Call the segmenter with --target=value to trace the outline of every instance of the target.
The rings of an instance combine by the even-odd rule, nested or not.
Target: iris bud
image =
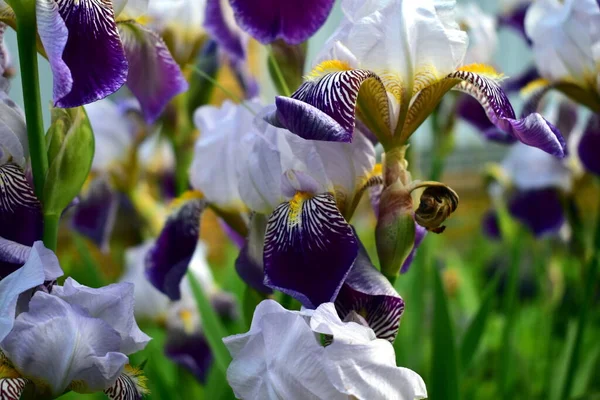
[[[453,190],[446,186],[441,185],[439,186],[431,186],[426,189],[421,196],[419,206],[415,213],[415,219],[418,224],[426,228],[430,231],[437,233],[443,232],[445,228],[442,224],[458,206],[459,197]]]

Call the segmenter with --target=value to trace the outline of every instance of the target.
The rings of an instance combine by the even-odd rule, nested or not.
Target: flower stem
[[[26,1],[15,8],[17,22],[16,26],[22,85],[29,146],[32,166],[35,194],[41,201],[48,167],[48,161],[45,141],[39,84],[36,35],[36,22],[35,1]]]
[[[58,230],[59,226],[60,216],[55,214],[44,214],[44,225],[43,240],[44,244],[47,248],[52,250],[56,250],[58,237]]]
[[[586,327],[588,322],[590,309],[592,305],[594,290],[598,280],[598,271],[600,267],[600,202],[599,204],[593,246],[594,253],[588,263],[584,284],[584,296],[576,328],[575,340],[567,360],[566,378],[563,384],[560,398],[565,399],[570,398],[575,374],[579,365],[580,351]]]
[[[288,86],[284,76],[277,60],[274,53],[273,47],[269,45],[268,49],[269,57],[269,63],[272,68],[279,87],[282,91],[284,96],[288,97],[292,94]]]

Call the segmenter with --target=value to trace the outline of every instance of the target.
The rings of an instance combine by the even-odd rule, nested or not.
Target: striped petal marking
[[[148,393],[146,386],[146,378],[139,369],[126,365],[123,373],[121,373],[113,385],[107,388],[104,392],[110,400],[141,400],[144,394]]]
[[[446,79],[459,80],[454,89],[467,93],[476,98],[484,108],[491,122],[500,129],[512,135],[525,144],[535,147],[561,158],[566,155],[566,143],[557,128],[546,120],[539,113],[532,113],[518,119],[505,93],[499,83],[500,76],[492,68],[477,66],[465,66],[449,75]]]
[[[390,129],[390,120],[387,95],[383,83],[375,73],[362,69],[352,69],[345,63],[338,61],[327,61],[316,67],[310,77],[292,94],[291,98],[277,97],[276,102],[277,109],[276,117],[269,120],[274,125],[285,128],[305,139],[347,142],[351,142],[357,114],[368,128],[377,135],[389,135]]]
[[[0,380],[0,400],[19,400],[24,389],[27,384],[27,380],[23,378],[4,378]]]
[[[351,227],[345,220],[337,208],[334,196],[329,193],[314,196],[303,192],[298,192],[291,200],[278,206],[271,215],[267,223],[264,252],[265,285],[288,294],[300,301],[306,308],[314,308],[323,303],[333,301],[337,295],[358,253],[358,242]]]
[[[352,268],[335,301],[335,307],[342,321],[353,311],[363,317],[378,338],[393,342],[397,334],[401,316],[404,310],[404,301],[389,282],[371,262],[364,248],[361,248]]]

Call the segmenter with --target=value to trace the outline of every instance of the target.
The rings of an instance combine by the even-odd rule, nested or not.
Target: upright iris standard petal
[[[374,116],[382,126],[375,124],[368,124],[370,129],[376,132],[389,131],[390,121],[388,106],[388,100],[384,86],[379,77],[371,71],[351,68],[343,62],[325,62],[315,68],[314,76],[303,84],[292,94],[291,98],[280,97],[276,99],[277,112],[269,117],[268,121],[276,126],[285,128],[305,139],[347,142],[351,141],[355,126],[355,113],[359,92],[363,87],[361,100],[373,106],[368,108],[370,113],[377,111],[380,115]]]
[[[591,115],[580,142],[578,148],[579,157],[586,170],[596,175],[600,176],[600,157],[597,155],[600,148],[600,115],[596,114]]]
[[[77,391],[102,391],[116,380],[127,361],[127,357],[118,351],[120,342],[119,334],[102,320],[90,317],[72,307],[65,301],[55,296],[38,291],[30,301],[28,311],[19,315],[11,332],[2,343],[2,350],[22,375],[36,381],[36,389],[44,387],[52,397],[62,395],[72,382],[77,381]]]
[[[181,299],[180,283],[186,272],[199,240],[200,217],[205,205],[204,200],[194,199],[181,204],[168,219],[153,247],[149,252],[146,259],[146,276],[154,286],[173,300]]]
[[[31,187],[25,176],[23,171],[17,164],[10,164],[0,165],[0,237],[24,245],[31,246],[36,240],[40,240],[42,236],[43,224],[41,205],[35,196]],[[18,263],[5,262],[0,259],[0,278],[7,275],[22,265]],[[20,229],[15,229],[15,227],[20,227]]]
[[[566,145],[561,133],[538,113],[529,114],[523,118],[517,119],[509,100],[497,81],[499,76],[493,71],[482,69],[478,66],[468,66],[448,75],[447,80],[458,80],[455,89],[465,92],[476,98],[484,108],[490,121],[500,129],[512,135],[525,144],[539,148],[558,157],[564,157],[566,153]]]
[[[229,0],[234,12],[235,18],[239,26],[259,41],[265,44],[270,43],[277,39],[281,39],[290,44],[300,44],[312,36],[325,22],[334,4],[334,0],[292,0],[284,1],[262,0]]]
[[[111,0],[57,0],[60,15],[63,20],[69,34],[62,56],[63,61],[67,66],[71,74],[72,84],[71,90],[66,94],[53,100],[58,107],[70,108],[90,103],[103,98],[117,91],[125,82],[127,78],[128,64],[115,21]],[[60,40],[49,36],[47,40]],[[54,91],[62,93],[61,88]]]
[[[397,334],[401,316],[404,310],[404,302],[390,283],[372,264],[364,248],[361,248],[352,268],[341,289],[335,301],[335,307],[342,321],[353,311],[363,317],[378,338],[393,342]]]
[[[127,79],[127,86],[139,101],[145,118],[148,123],[154,122],[167,104],[174,96],[187,90],[189,86],[178,65],[171,55],[167,47],[158,34],[134,22],[124,22],[118,24],[129,67]]]
[[[105,179],[100,178],[92,182],[90,189],[83,199],[76,205],[72,221],[73,228],[78,232],[92,240],[101,250],[107,252],[109,248],[110,235],[112,231],[118,210],[119,199],[117,194]]]
[[[135,320],[133,311],[134,303],[134,289],[133,284],[124,282],[113,284],[97,289],[84,286],[78,283],[71,278],[67,278],[63,286],[57,286],[53,288],[52,294],[60,298],[75,307],[79,307],[84,310],[88,316],[101,319],[114,329],[120,336],[121,340],[119,351],[125,354],[130,354],[143,349],[150,339],[139,328]]]
[[[266,285],[295,297],[306,307],[315,309],[319,304],[334,300],[358,253],[358,243],[352,229],[337,209],[334,197],[330,193],[313,196],[305,193],[298,193],[291,201],[283,203],[271,214],[267,226],[264,251],[265,281]]]

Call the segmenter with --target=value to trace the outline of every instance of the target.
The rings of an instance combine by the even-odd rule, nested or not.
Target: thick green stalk
[[[588,264],[584,284],[584,297],[577,324],[575,337],[575,341],[567,360],[568,366],[566,370],[567,374],[561,392],[560,399],[569,399],[571,392],[575,374],[579,366],[580,355],[583,338],[589,317],[589,312],[592,306],[594,290],[598,281],[598,271],[600,267],[600,202],[599,204],[593,246],[594,253],[591,258]]]
[[[45,246],[50,249],[56,250],[58,237],[58,232],[60,216],[55,214],[44,214],[44,224],[43,241]]]
[[[45,140],[39,83],[37,55],[35,1],[22,1],[15,5],[14,9],[17,22],[16,26],[23,93],[29,145],[33,175],[35,195],[41,200],[48,168],[48,161]]]

